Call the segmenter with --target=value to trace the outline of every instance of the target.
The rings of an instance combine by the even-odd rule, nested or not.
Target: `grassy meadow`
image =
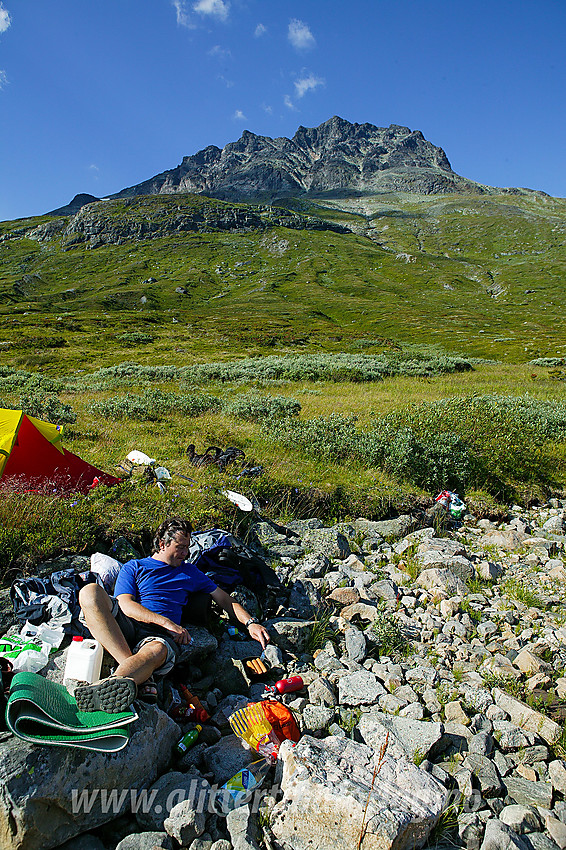
[[[275,519],[316,515],[330,522],[361,516],[376,518],[429,505],[438,490],[450,485],[482,515],[501,515],[510,501],[528,502],[564,492],[566,481],[566,373],[564,320],[565,201],[534,195],[363,198],[287,203],[303,215],[324,217],[351,228],[351,233],[278,227],[244,231],[183,232],[90,247],[65,237],[64,220],[50,239],[40,235],[49,218],[0,223],[0,389],[4,405],[65,424],[65,447],[111,473],[133,448],[145,451],[174,474],[166,494],[137,480],[72,498],[5,491],[0,504],[0,573],[5,579],[63,551],[104,551],[119,534],[147,550],[151,528],[170,512],[191,514],[199,528],[217,524],[245,535],[251,520],[218,492],[227,486],[256,499],[262,515]],[[191,467],[186,449],[193,442],[200,453],[209,445],[241,447],[248,465],[264,466],[258,478],[239,477],[242,468],[233,465],[224,473]],[[165,196],[131,214],[151,219],[198,208],[194,196]],[[121,215],[119,206],[96,206],[108,226]]]

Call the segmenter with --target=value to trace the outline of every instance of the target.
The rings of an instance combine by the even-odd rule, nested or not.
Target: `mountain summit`
[[[238,141],[227,144],[223,149],[212,145],[193,155],[184,157],[180,165],[115,194],[113,198],[185,192],[199,193],[225,200],[263,199],[272,201],[282,197],[303,195],[370,194],[393,191],[426,194],[454,192],[482,192],[484,187],[457,175],[452,169],[444,151],[426,140],[420,131],[397,125],[380,128],[369,123],[359,124],[335,116],[315,128],[299,127],[292,139],[260,136],[246,130]]]

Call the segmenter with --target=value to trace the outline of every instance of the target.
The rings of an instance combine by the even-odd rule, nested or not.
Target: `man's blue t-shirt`
[[[182,612],[190,593],[201,591],[211,593],[217,589],[217,585],[189,561],[178,567],[173,567],[149,556],[148,558],[127,561],[122,567],[119,573],[114,590],[114,597],[126,593],[132,595],[134,600],[153,612],[164,615],[177,624],[181,623]]]

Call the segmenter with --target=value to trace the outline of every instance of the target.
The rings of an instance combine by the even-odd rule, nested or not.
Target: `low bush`
[[[179,394],[148,388],[139,394],[129,393],[121,397],[107,399],[102,401],[94,402],[90,405],[90,410],[94,415],[109,419],[123,420],[127,419],[145,421],[158,421],[172,412],[180,412],[187,416],[198,416],[210,410],[220,409],[220,401],[217,397],[206,394]]]
[[[133,331],[131,332],[126,332],[121,334],[116,337],[117,340],[129,346],[133,346],[152,343],[155,337],[150,334],[139,331]]]
[[[455,398],[407,407],[375,421],[373,427],[361,432],[356,429],[356,418],[334,415],[304,421],[287,419],[284,423],[267,423],[271,437],[288,446],[298,446],[308,453],[338,461],[355,460],[367,467],[378,467],[390,474],[432,491],[447,487],[462,492],[469,487],[483,490],[501,500],[513,496],[517,484],[550,484],[557,472],[557,444],[566,442],[566,405],[527,397],[493,396]]]
[[[92,390],[108,389],[134,383],[166,382],[180,379],[190,384],[201,384],[211,381],[250,383],[256,381],[270,381],[274,380],[297,381],[374,382],[393,375],[428,376],[471,370],[472,364],[464,358],[441,355],[418,355],[414,353],[393,352],[379,355],[350,354],[346,353],[255,357],[228,362],[215,362],[182,367],[168,366],[145,366],[129,362],[101,369],[80,380],[83,386]]]
[[[238,395],[233,401],[224,404],[224,412],[237,418],[249,421],[258,421],[266,419],[277,420],[299,415],[302,407],[298,401],[281,396],[262,396],[253,392]]]

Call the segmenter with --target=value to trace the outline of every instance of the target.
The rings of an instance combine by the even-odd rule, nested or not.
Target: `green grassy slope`
[[[59,235],[42,242],[26,237],[23,232],[50,221],[47,217],[0,224],[0,340],[4,363],[27,367],[88,369],[129,359],[139,362],[180,363],[234,355],[303,350],[379,351],[389,340],[437,344],[450,351],[520,363],[537,356],[564,355],[566,344],[564,299],[566,201],[530,194],[514,195],[421,197],[390,195],[368,198],[291,202],[287,205],[344,225],[354,231],[347,234],[276,227],[260,230],[180,233],[91,248],[70,243]],[[170,212],[172,199],[160,197],[129,202],[127,213],[133,221],[162,221]],[[175,209],[183,211],[205,202],[192,196],[174,196]],[[139,344],[118,337],[136,329],[152,339]],[[120,218],[117,201],[107,215]]]

